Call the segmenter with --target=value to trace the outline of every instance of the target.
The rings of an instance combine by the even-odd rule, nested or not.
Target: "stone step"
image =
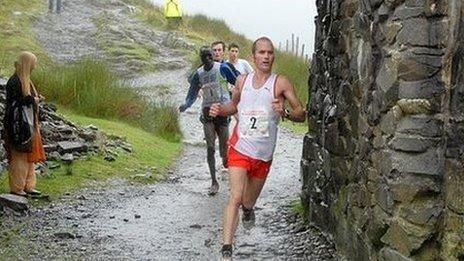
[[[11,194],[1,194],[0,197],[0,206],[2,206],[10,208],[16,211],[24,211],[28,210],[28,200],[24,197],[19,196]]]

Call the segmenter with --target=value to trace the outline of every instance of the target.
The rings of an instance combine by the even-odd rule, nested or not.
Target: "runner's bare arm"
[[[229,116],[235,114],[237,111],[237,104],[238,104],[240,100],[241,90],[243,88],[245,77],[240,75],[237,79],[235,87],[232,92],[232,99],[230,103],[224,104],[217,103],[213,104],[210,108],[210,116]]]
[[[306,119],[306,114],[304,108],[301,103],[299,99],[296,95],[294,88],[292,84],[286,77],[280,76],[277,80],[277,88],[281,90],[281,94],[289,103],[292,109],[289,113],[288,117],[291,121],[298,122],[304,122]]]

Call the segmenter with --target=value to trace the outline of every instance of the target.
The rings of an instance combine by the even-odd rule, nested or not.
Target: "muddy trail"
[[[26,216],[7,211],[3,226],[11,228],[16,242],[5,252],[8,257],[36,260],[105,260],[109,259],[124,260],[218,260],[221,238],[221,214],[228,195],[228,172],[217,166],[220,183],[219,193],[212,197],[207,195],[210,181],[206,160],[206,150],[201,124],[198,119],[200,110],[200,100],[194,106],[181,115],[180,120],[184,138],[184,150],[168,175],[155,184],[143,185],[126,180],[112,180],[108,182],[93,184],[87,189],[67,194],[49,205],[34,207]],[[302,149],[302,136],[281,128],[273,165],[270,175],[257,204],[256,225],[252,228],[245,229],[240,224],[236,239],[234,260],[336,260],[336,254],[333,244],[317,229],[302,222],[292,209],[292,204],[297,200],[301,185],[299,179],[299,165]],[[186,57],[166,44],[170,34],[147,27],[132,18],[127,5],[118,0],[106,1],[105,12],[115,14],[121,27],[136,28],[136,32],[145,32],[136,41],[155,43],[163,49],[164,56],[160,56],[156,63],[163,64],[173,62],[175,66],[167,66],[145,75],[130,73],[126,61],[114,60],[88,39],[95,35],[94,17],[102,15],[97,11],[104,1],[100,2],[88,0],[67,0],[60,17],[50,14],[36,21],[35,31],[41,43],[58,61],[73,61],[89,55],[111,61],[114,69],[130,76],[135,88],[139,88],[149,98],[169,98],[172,103],[181,104],[188,89],[187,78],[190,69]]]

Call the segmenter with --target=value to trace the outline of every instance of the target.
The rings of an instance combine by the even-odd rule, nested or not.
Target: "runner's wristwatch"
[[[284,112],[283,117],[289,119],[290,119],[290,111],[288,109],[284,109]]]

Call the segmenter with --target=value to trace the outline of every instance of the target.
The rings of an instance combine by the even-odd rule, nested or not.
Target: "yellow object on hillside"
[[[182,16],[182,10],[179,0],[166,0],[165,9],[165,17],[168,18],[181,18]]]

